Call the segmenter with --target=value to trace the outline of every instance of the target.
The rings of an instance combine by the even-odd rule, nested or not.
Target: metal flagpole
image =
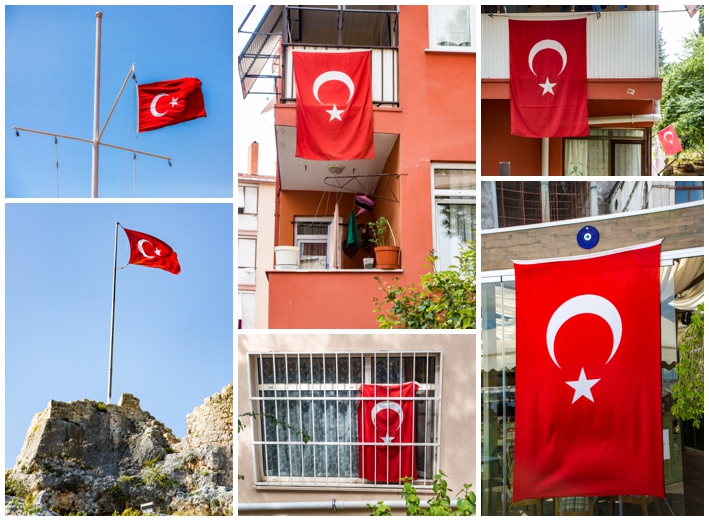
[[[115,305],[116,282],[117,264],[117,254],[118,232],[119,222],[116,222],[115,236],[114,257],[113,280],[112,303],[111,323],[110,330],[110,339],[109,362],[108,385],[108,391],[107,404],[111,404],[112,380],[112,369],[113,351],[114,329]]]
[[[92,181],[91,188],[92,198],[98,198],[98,173],[99,151],[99,118],[100,96],[101,35],[101,26],[102,14],[100,11],[96,13],[96,34],[95,57],[94,108],[94,121],[92,161]]]

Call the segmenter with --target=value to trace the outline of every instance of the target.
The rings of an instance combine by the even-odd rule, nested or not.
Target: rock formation
[[[6,472],[6,514],[31,513],[51,515],[81,512],[91,515],[105,515],[128,508],[139,509],[141,504],[152,502],[155,510],[162,513],[217,515],[231,515],[233,500],[233,385],[229,384],[188,415],[188,431],[181,443],[171,430],[141,408],[139,400],[130,394],[123,394],[116,406],[88,400],[65,403],[52,400],[46,409],[33,417],[21,452],[13,469]]]

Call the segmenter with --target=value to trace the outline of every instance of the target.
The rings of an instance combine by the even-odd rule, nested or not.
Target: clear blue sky
[[[6,203],[5,388],[5,467],[13,466],[34,413],[44,410],[50,400],[69,401],[88,399],[106,402],[115,226],[116,220],[127,228],[147,233],[167,242],[177,253],[183,271],[177,275],[158,269],[132,265],[117,272],[112,402],[116,403],[124,391],[139,397],[142,407],[173,430],[180,439],[186,433],[186,416],[207,397],[233,381],[233,220],[231,204],[47,203],[42,204]],[[118,267],[125,265],[129,257],[126,234],[119,228]]]
[[[191,7],[183,6],[155,7],[131,6],[7,6],[6,11],[6,141],[6,197],[56,197],[55,145],[52,137],[26,133],[16,137],[11,127],[16,126],[91,139],[93,130],[93,107],[96,11],[103,11],[100,116],[101,129],[132,63],[136,63],[136,77],[139,84],[188,77],[201,79],[207,117],[140,134],[136,148],[135,83],[130,79],[102,138],[103,142],[172,157],[172,167],[160,159],[138,155],[136,197],[231,197],[233,192],[233,12],[232,6]],[[58,147],[60,197],[89,197],[91,189],[91,144],[60,139]],[[101,146],[100,154],[99,197],[122,197],[131,195],[132,154]]]

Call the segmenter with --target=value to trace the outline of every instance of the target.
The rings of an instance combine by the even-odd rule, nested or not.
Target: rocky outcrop
[[[188,415],[188,434],[181,443],[167,427],[141,408],[139,400],[130,394],[124,394],[115,406],[87,400],[65,403],[52,400],[46,409],[33,417],[20,455],[14,468],[6,474],[6,515],[31,511],[64,514],[81,511],[87,514],[104,515],[152,502],[156,512],[213,515],[230,515],[232,510],[233,464],[233,385],[230,384]]]

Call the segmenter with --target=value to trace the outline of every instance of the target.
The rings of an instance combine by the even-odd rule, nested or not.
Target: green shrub
[[[102,412],[107,412],[107,405],[102,402],[98,402],[97,401],[96,406],[97,411]]]
[[[11,477],[10,478],[6,471],[5,484],[5,496],[13,496],[24,497],[28,495],[28,492],[22,482]]]
[[[447,493],[452,490],[447,487],[446,475],[440,470],[434,477],[433,491],[434,495],[428,502],[428,509],[420,507],[420,500],[410,478],[405,478],[401,495],[407,504],[407,516],[474,516],[476,511],[476,494],[470,490],[472,484],[464,484],[458,495],[462,493],[462,497],[457,498],[455,509],[451,506],[451,500]],[[391,510],[382,500],[375,505],[366,504],[372,512],[371,516],[391,516]]]
[[[120,513],[116,511],[113,512],[112,516],[143,516],[142,512],[138,509],[134,509],[129,507],[124,510]]]
[[[154,458],[149,460],[145,460],[142,464],[143,468],[153,468],[158,462],[163,460],[164,459],[164,455],[159,455]]]
[[[67,515],[70,516],[86,516],[87,514],[83,511],[78,511],[76,512],[71,512]]]
[[[692,420],[694,428],[699,428],[701,419],[704,413],[704,344],[703,336],[704,330],[704,304],[699,304],[691,319],[691,323],[683,335],[679,347],[680,359],[676,366],[678,380],[673,386],[672,392],[675,403],[671,407],[672,414],[679,417],[684,421]]]
[[[125,503],[126,497],[122,487],[118,482],[109,488],[107,492],[114,501],[115,502],[120,504]]]

